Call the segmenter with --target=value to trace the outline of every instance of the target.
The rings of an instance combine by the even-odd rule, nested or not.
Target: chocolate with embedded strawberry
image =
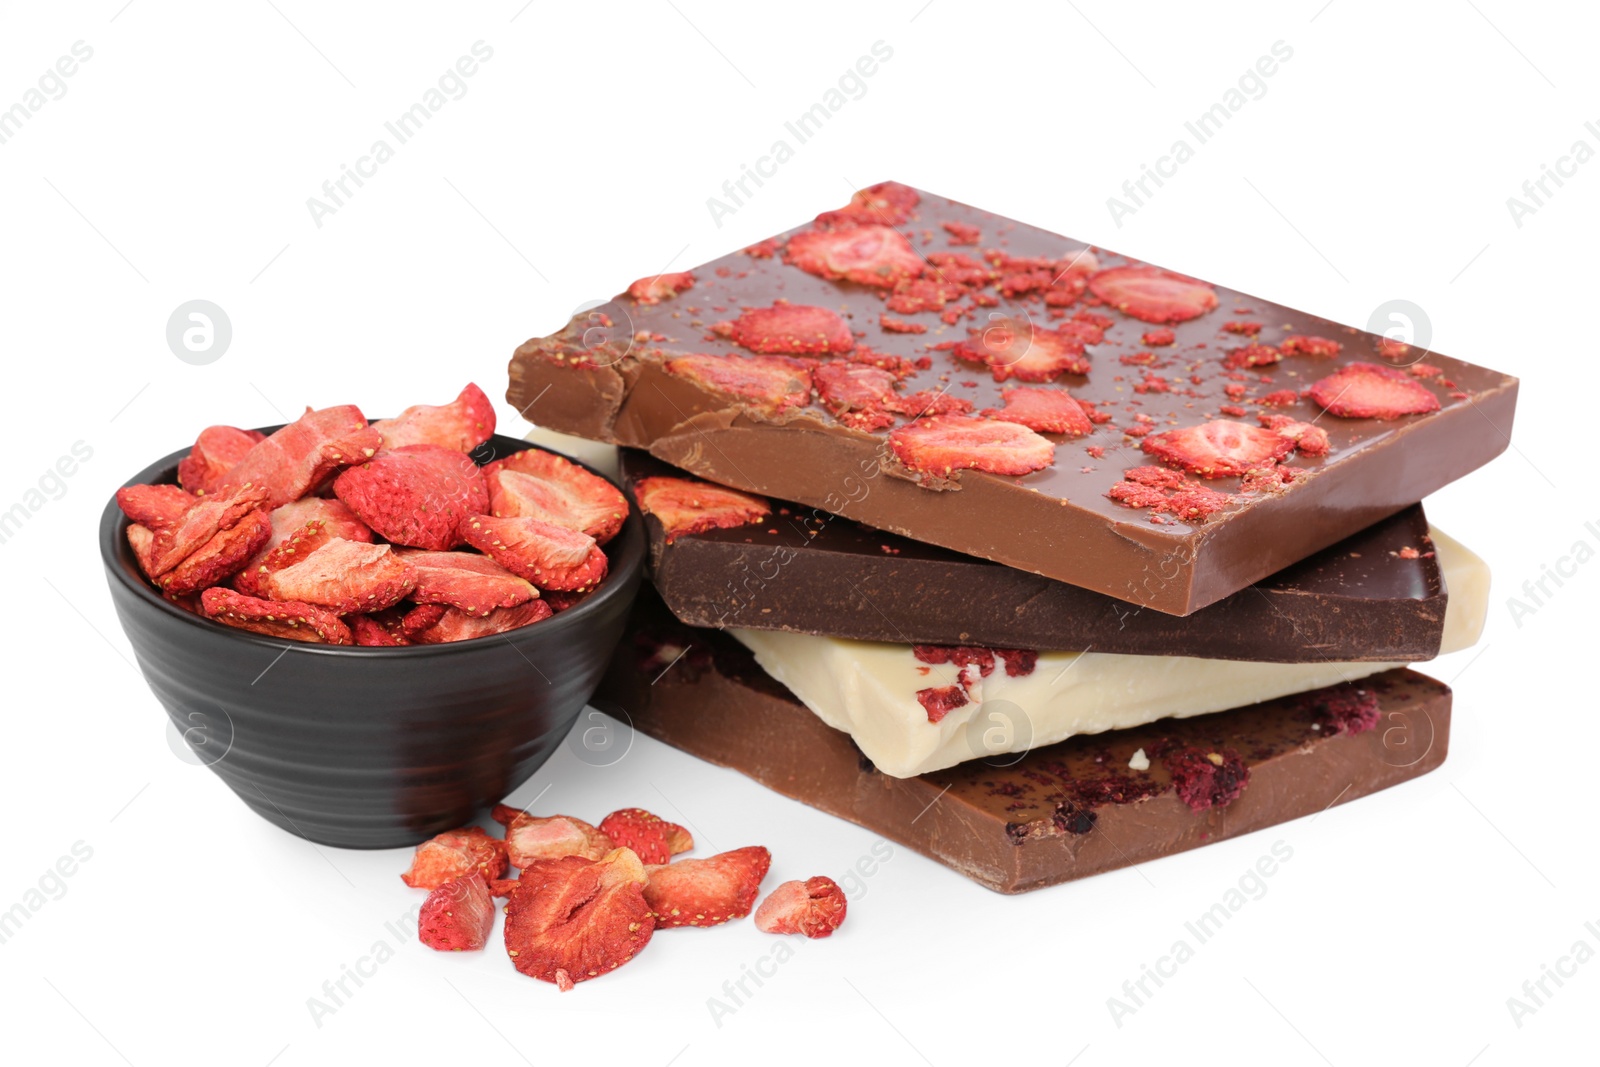
[[[1393,514],[1494,457],[1507,446],[1518,383],[1510,376],[1421,351],[901,186],[884,182],[810,224],[696,269],[693,287],[643,301],[623,294],[609,307],[616,329],[594,332],[586,318],[517,349],[507,398],[520,410],[539,398],[541,421],[556,430],[637,447],[726,487],[800,503],[1173,614],[1189,614]],[[1179,488],[1143,485],[1127,472],[1166,464],[1189,480]]]

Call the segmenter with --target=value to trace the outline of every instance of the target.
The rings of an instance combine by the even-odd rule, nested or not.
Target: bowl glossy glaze
[[[621,633],[640,581],[645,545],[642,519],[633,506],[622,530],[606,547],[611,566],[604,584],[583,602],[544,621],[499,635],[448,644],[387,648],[327,646],[284,641],[213,623],[165,601],[141,575],[125,539],[128,522],[113,498],[103,513],[99,543],[115,609],[147,682],[193,750],[259,815],[294,834],[329,845],[358,848],[401,847],[470,821],[480,809],[501,799],[534,772],[561,742],[598,683]],[[172,483],[186,448],[154,463],[126,484]],[[533,445],[497,435],[473,455],[481,463]]]

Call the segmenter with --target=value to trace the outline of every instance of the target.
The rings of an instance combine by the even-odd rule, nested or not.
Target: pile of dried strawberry
[[[529,448],[480,468],[468,454],[493,436],[494,409],[479,387],[471,383],[448,406],[413,405],[397,417],[370,424],[354,404],[313,410],[269,436],[227,426],[208,427],[178,467],[178,485],[138,485],[118,490],[116,501],[131,521],[127,539],[142,571],[169,601],[225,625],[295,641],[343,645],[390,646],[458,641],[503,632],[542,620],[578,602],[604,579],[609,563],[601,546],[619,531],[627,514],[627,501],[611,483],[552,453]]]
[[[418,846],[410,868],[400,877],[409,886],[431,890],[418,917],[420,941],[440,951],[474,951],[484,948],[492,928],[495,897],[508,898],[504,933],[507,952],[518,971],[569,990],[578,982],[600,976],[633,959],[659,929],[715,926],[750,914],[772,858],[766,847],[749,846],[702,859],[672,859],[695,846],[690,832],[641,808],[618,809],[597,826],[566,815],[540,816],[499,804],[491,816],[506,828],[503,840],[475,826],[443,833]],[[783,882],[757,908],[755,925],[767,933],[827,937],[843,923],[848,903],[840,886],[828,877]],[[504,877],[513,866],[521,870],[518,878]]]

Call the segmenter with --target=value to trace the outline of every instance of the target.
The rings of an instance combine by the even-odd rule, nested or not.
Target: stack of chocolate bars
[[[1447,754],[1451,690],[1407,666],[1476,642],[1488,597],[1488,569],[1469,550],[1430,526],[1418,501],[1507,448],[1518,386],[1515,378],[1224,289],[894,183],[879,184],[801,227],[690,271],[649,278],[514,354],[507,399],[541,427],[621,447],[619,469],[653,533],[652,583],[602,691],[641,731],[924,853],[994,890],[1015,893],[1167,855],[1343,803],[1433,770]]]

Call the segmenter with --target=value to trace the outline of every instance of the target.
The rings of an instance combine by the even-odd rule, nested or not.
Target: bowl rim
[[[489,642],[503,640],[521,654],[513,635],[549,635],[553,640],[559,632],[585,624],[588,615],[600,612],[602,603],[616,596],[642,574],[646,550],[643,518],[630,494],[623,492],[629,510],[622,529],[608,544],[618,546],[619,551],[609,552],[608,579],[581,603],[538,622],[504,632],[461,641],[401,646],[330,645],[318,642],[298,642],[223,625],[166,601],[140,573],[124,564],[121,553],[131,521],[122,511],[113,492],[102,514],[99,539],[102,562],[109,575],[154,608],[198,630],[270,649],[304,651],[319,655],[365,659],[418,658],[485,649]],[[529,440],[496,433],[470,453],[473,457],[488,444],[496,449],[479,467],[506,455],[537,448],[564,458],[622,491],[616,480],[583,461]],[[192,445],[172,452],[133,476],[122,487],[154,483],[192,450]],[[256,428],[268,435],[283,427],[279,425]]]

